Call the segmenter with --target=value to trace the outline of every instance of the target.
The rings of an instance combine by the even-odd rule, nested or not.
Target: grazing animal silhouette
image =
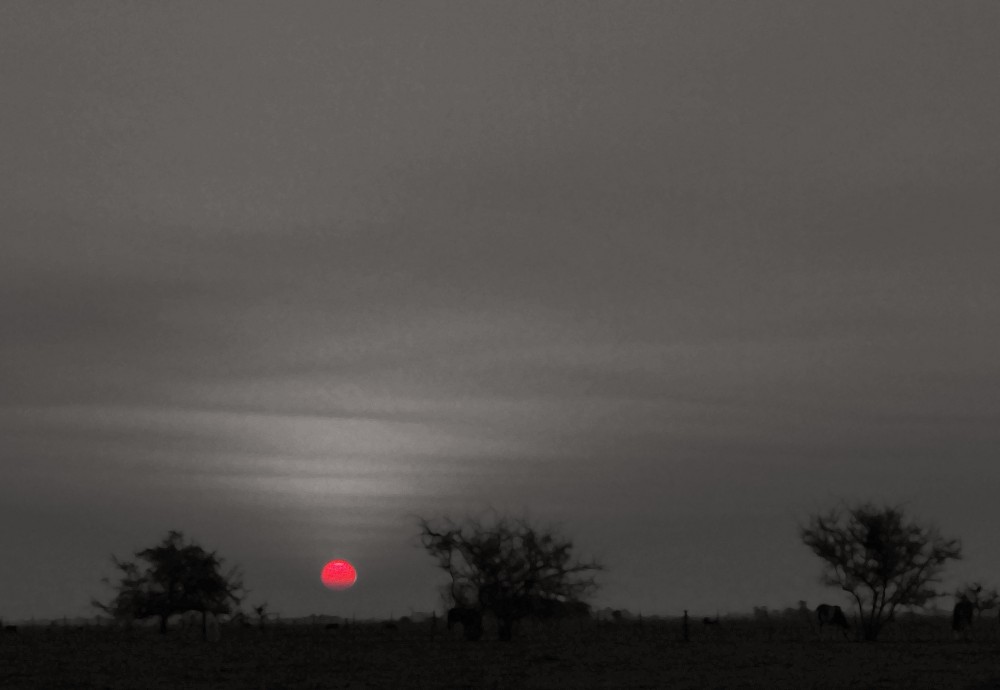
[[[830,625],[841,628],[845,637],[847,637],[850,626],[840,606],[834,605],[821,604],[816,608],[817,618],[821,630],[826,625]]]
[[[953,607],[952,628],[956,635],[961,635],[967,630],[971,629],[973,621],[973,617],[975,609],[973,602],[963,597]]]
[[[709,617],[704,617],[702,621],[703,625],[710,626],[719,625],[719,619],[718,614],[714,619]]]
[[[448,611],[447,620],[447,627],[450,631],[455,624],[462,624],[465,639],[472,641],[479,640],[483,635],[482,615],[480,611],[474,608],[468,607],[453,607]]]

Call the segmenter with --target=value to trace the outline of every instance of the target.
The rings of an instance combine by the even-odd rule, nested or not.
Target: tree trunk
[[[201,626],[203,638],[203,641],[207,640],[208,636],[207,625],[207,611],[203,610],[201,613]]]
[[[160,615],[159,634],[166,634],[167,630],[168,615]]]

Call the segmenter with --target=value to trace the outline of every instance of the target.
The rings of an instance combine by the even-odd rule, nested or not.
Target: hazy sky
[[[967,557],[949,579],[1000,582],[1000,455],[1000,2],[587,2],[6,2],[0,3],[0,479],[0,617],[90,614],[111,554],[127,555],[178,528],[244,568],[251,598],[283,614],[399,615],[435,606],[440,574],[418,546],[414,516],[456,515],[492,507],[557,525],[610,567],[596,603],[650,613],[711,612],[839,599],[818,586],[819,563],[797,539],[796,522],[843,499],[897,503],[964,540]],[[354,590],[329,593],[319,583],[320,566],[334,556],[352,559],[360,574]]]

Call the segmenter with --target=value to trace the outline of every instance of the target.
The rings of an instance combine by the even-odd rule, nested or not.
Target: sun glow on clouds
[[[254,448],[262,453],[272,451],[279,455],[308,456],[332,452],[342,455],[389,455],[402,452],[408,453],[447,452],[461,442],[456,436],[419,422],[413,422],[331,416],[249,412],[194,408],[90,406],[79,405],[24,408],[16,409],[16,419],[22,423],[40,428],[50,426],[99,432],[138,432],[196,438],[214,438],[230,442],[229,448]]]
[[[491,469],[480,460],[510,453],[518,444],[479,437],[469,429],[417,422],[293,415],[249,414],[211,410],[142,407],[134,408],[103,406],[58,406],[18,410],[8,422],[22,430],[42,436],[56,434],[72,447],[92,442],[122,473],[167,472],[181,480],[217,487],[226,494],[309,508],[333,498],[367,501],[417,499],[461,494],[455,487]],[[8,426],[6,413],[0,416],[0,428]]]
[[[342,497],[362,498],[381,497],[396,497],[422,493],[432,496],[433,490],[416,491],[417,477],[401,475],[359,476],[342,473],[326,475],[308,474],[304,476],[289,473],[282,475],[253,475],[238,477],[227,477],[216,481],[242,494],[248,491],[256,495],[269,495],[306,504],[313,504],[319,499]]]

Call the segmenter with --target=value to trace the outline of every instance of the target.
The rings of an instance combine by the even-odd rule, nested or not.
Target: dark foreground
[[[192,630],[174,630],[165,639],[148,630],[25,628],[0,638],[0,688],[164,688],[219,688],[273,690],[296,688],[981,688],[1000,688],[1000,646],[994,624],[966,641],[952,641],[945,626],[930,626],[909,636],[898,630],[887,639],[872,645],[819,636],[814,627],[777,628],[743,620],[710,627],[692,627],[691,642],[683,643],[677,623],[599,623],[587,621],[525,631],[511,643],[488,639],[472,644],[431,625],[399,625],[396,629],[359,625],[333,630],[307,626],[274,626],[264,629],[224,629],[218,642],[202,642]]]

